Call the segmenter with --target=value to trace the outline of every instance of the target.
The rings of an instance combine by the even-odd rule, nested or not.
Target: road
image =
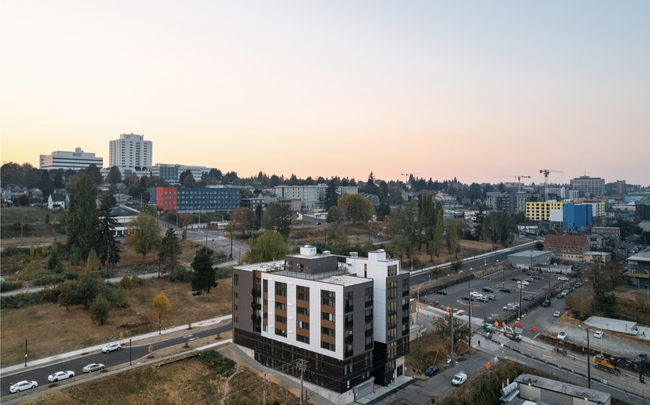
[[[500,251],[493,253],[488,256],[465,261],[463,263],[462,271],[467,271],[495,264],[501,262],[507,262],[509,255],[519,252],[534,249],[530,244],[525,246],[518,246],[504,252]],[[410,282],[411,286],[420,284],[431,280],[431,276],[428,271],[422,273],[411,275]],[[447,271],[448,274],[454,274],[450,267],[450,263],[447,263],[440,268]]]
[[[50,364],[23,372],[1,377],[0,382],[1,389],[0,394],[3,397],[10,394],[9,388],[13,383],[24,380],[37,381],[40,387],[49,384],[47,377],[54,371],[74,371],[76,376],[83,375],[82,368],[91,363],[104,363],[108,368],[129,362],[130,357],[135,361],[147,355],[149,344],[134,345],[131,349],[131,355],[127,342],[120,351],[116,351],[106,354],[98,352],[63,361],[54,365]],[[183,343],[189,339],[194,338],[201,338],[217,334],[226,332],[232,329],[232,322],[219,327],[208,329],[202,329],[196,333],[188,330],[186,335],[153,343],[152,344],[154,351],[167,347]],[[107,359],[103,362],[104,357]]]

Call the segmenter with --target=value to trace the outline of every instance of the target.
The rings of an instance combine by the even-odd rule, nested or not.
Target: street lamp
[[[27,367],[27,338],[25,341],[25,367]]]
[[[129,339],[129,350],[130,364],[131,367],[132,363],[132,359],[131,352],[132,344],[131,346],[132,340],[133,339]]]

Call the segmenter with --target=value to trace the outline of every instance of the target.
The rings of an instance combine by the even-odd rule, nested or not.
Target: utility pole
[[[547,297],[546,299],[550,301],[551,282],[551,274],[550,269],[549,267],[549,271],[548,284]]]
[[[27,342],[28,342],[26,338],[25,343],[25,367],[27,367]]]
[[[268,381],[266,377],[266,373],[265,373],[262,381],[263,383],[263,405],[266,405],[266,393]]]
[[[518,311],[519,313],[518,320],[521,320],[521,312],[522,298],[522,294],[523,280],[520,280],[519,285],[519,293],[520,291],[519,298],[519,304]]]
[[[589,336],[590,330],[589,332],[589,327],[586,327],[585,329],[587,333],[587,339],[588,351],[587,356],[588,376],[588,387],[590,390],[591,386],[590,369],[590,361],[591,363],[590,356],[590,349]]]
[[[451,361],[453,364],[454,360],[454,336],[453,317],[453,311],[454,310],[450,311],[451,323]]]
[[[303,387],[304,371],[305,373],[307,366],[307,362],[303,359],[301,359],[297,361],[297,365],[296,366],[300,372],[301,373],[300,382],[300,405],[303,405]]]
[[[502,289],[505,289],[505,268],[503,268],[502,271]]]
[[[470,331],[469,336],[469,345],[471,349],[471,336],[472,326],[471,322],[472,314],[472,303],[471,305],[472,300],[472,296],[471,294],[472,290],[470,287],[471,277],[471,273],[468,279],[468,295],[469,315],[469,327]]]

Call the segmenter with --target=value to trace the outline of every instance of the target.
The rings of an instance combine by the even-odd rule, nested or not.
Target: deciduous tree
[[[337,206],[333,206],[328,209],[327,223],[333,223],[337,222],[341,224],[345,222],[345,211],[341,208]]]
[[[94,248],[91,248],[90,252],[87,259],[86,271],[90,273],[96,271],[98,268],[98,259]]]
[[[450,246],[449,253],[451,254],[455,254],[456,259],[458,257],[458,253],[460,250],[460,245],[458,237],[457,224],[455,219],[453,219],[451,224],[450,235]]]
[[[266,230],[276,230],[285,239],[289,236],[291,229],[292,213],[289,206],[275,203],[270,203],[267,207],[265,215],[264,213],[263,226]]]
[[[431,243],[433,247],[432,248],[433,253],[438,257],[443,246],[444,246],[443,233],[443,217],[442,210],[439,210],[437,216],[436,224],[435,226],[433,239]]]
[[[109,316],[110,304],[108,300],[101,295],[98,295],[93,302],[89,309],[90,313],[90,317],[93,323],[99,325],[104,325],[108,320]]]
[[[263,235],[255,239],[249,239],[249,249],[244,256],[243,261],[250,264],[255,263],[259,263],[268,261],[279,260],[289,253],[288,247],[281,235],[278,233],[267,229]]]
[[[122,182],[122,176],[120,171],[118,167],[113,165],[110,169],[106,179],[107,182],[114,185]]]
[[[61,284],[60,289],[60,293],[58,299],[59,305],[65,306],[66,310],[68,310],[68,307],[74,303],[75,297],[74,282],[70,280],[66,280]]]
[[[402,235],[394,235],[385,249],[390,253],[392,257],[399,257],[401,263],[404,255],[408,254],[411,248],[411,243],[406,236]]]
[[[241,231],[243,236],[247,230],[251,230],[255,229],[255,225],[256,219],[254,212],[248,208],[244,207],[238,207],[232,211],[231,216],[230,224],[235,231]]]
[[[484,239],[488,239],[494,243],[501,242],[505,247],[514,240],[514,236],[518,230],[517,226],[512,216],[504,212],[492,212],[483,219],[482,230],[482,235]]]
[[[146,256],[146,254],[158,248],[161,240],[160,232],[160,228],[155,219],[155,218],[145,213],[139,213],[130,226],[127,241],[134,250],[135,252],[143,255],[143,261]]]
[[[153,304],[154,308],[159,312],[159,333],[162,326],[161,318],[162,316],[162,312],[165,312],[171,310],[171,302],[162,290],[159,294],[154,297]]]
[[[344,194],[338,201],[338,206],[345,210],[346,214],[346,218],[354,223],[361,222],[368,222],[375,213],[374,207],[368,199],[358,194]]]

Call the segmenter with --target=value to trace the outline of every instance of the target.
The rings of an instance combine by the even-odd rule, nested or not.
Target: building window
[[[387,298],[390,299],[395,299],[397,296],[397,283],[398,282],[394,281],[387,284]]]
[[[335,315],[330,313],[322,312],[322,319],[330,321],[335,322]]]
[[[296,312],[298,314],[302,315],[309,316],[309,308],[297,307]]]
[[[322,305],[326,305],[328,306],[335,307],[335,299],[336,293],[332,291],[323,290],[321,291],[322,301]]]
[[[233,277],[233,284],[234,286],[238,286],[239,275],[238,274],[234,274]]]
[[[367,307],[372,305],[373,303],[373,287],[369,287],[365,289],[365,306]]]
[[[287,318],[279,315],[275,315],[275,321],[279,323],[287,324]]]
[[[301,300],[304,301],[309,302],[309,296],[310,292],[309,291],[309,287],[297,286],[296,289],[297,296],[297,300]]]
[[[277,302],[276,300],[276,306],[275,304],[276,309],[282,310],[286,311],[287,309],[287,304],[285,303]]]
[[[388,277],[395,276],[397,275],[397,265],[392,265],[388,266]]]
[[[324,336],[325,335],[333,337],[335,336],[335,329],[333,329],[325,327],[321,327],[321,332]]]
[[[405,296],[409,295],[410,292],[409,279],[405,279],[403,280],[402,281],[402,296]]]
[[[307,322],[300,321],[296,321],[296,327],[302,329],[309,330],[309,323]]]
[[[282,337],[287,337],[287,331],[285,330],[280,329],[276,328],[275,330],[275,334]]]
[[[263,293],[268,293],[268,280],[263,280]]]
[[[310,338],[305,336],[300,335],[296,335],[296,340],[303,343],[308,344],[310,343]]]
[[[286,297],[287,295],[287,284],[285,283],[275,282],[275,294],[278,296]]]
[[[238,299],[238,292],[234,292],[234,298],[237,299]]]
[[[322,341],[321,344],[321,348],[332,351],[335,351],[335,344],[332,344],[325,342]]]

